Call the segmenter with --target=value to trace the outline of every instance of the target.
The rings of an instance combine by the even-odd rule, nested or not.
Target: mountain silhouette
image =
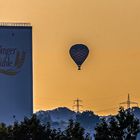
[[[68,121],[72,119],[73,120],[80,123],[82,127],[84,127],[87,132],[89,132],[93,131],[94,127],[95,127],[97,122],[99,122],[99,118],[101,118],[97,115],[96,115],[91,111],[85,111],[81,113],[77,113],[73,111],[68,108],[64,107],[59,107],[57,108],[52,110],[40,111],[36,112],[36,114],[38,118],[41,122],[43,124],[47,124],[47,122],[49,122],[53,128],[58,129],[59,127],[62,131],[63,130],[67,127],[68,123]]]
[[[58,129],[59,127],[62,131],[63,130],[67,127],[68,123],[69,120],[72,119],[75,121],[80,123],[81,125],[85,130],[85,132],[87,132],[91,134],[93,137],[94,129],[97,123],[99,123],[101,118],[105,118],[107,121],[111,116],[112,115],[104,116],[100,116],[93,113],[95,112],[91,111],[86,111],[79,113],[77,113],[73,111],[66,107],[59,107],[57,108],[52,110],[40,111],[36,112],[36,114],[38,118],[41,122],[41,123],[45,125],[46,124],[49,122],[51,124],[52,128]],[[139,119],[140,121],[140,108],[136,107],[133,107],[132,110],[133,114],[134,112],[135,117]],[[137,140],[140,140],[140,133],[137,137]]]

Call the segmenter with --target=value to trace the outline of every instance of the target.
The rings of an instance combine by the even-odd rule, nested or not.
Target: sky
[[[83,100],[83,110],[92,110],[101,115],[113,114],[117,112],[120,102],[126,101],[129,92],[133,101],[140,102],[140,17],[140,0],[62,0],[0,0],[0,22],[28,22],[32,24],[33,28],[33,46],[34,86],[34,111],[51,109],[65,106],[71,108],[72,110],[73,102],[76,98]],[[90,52],[88,57],[82,66],[82,70],[78,71],[75,64],[69,55],[69,50],[71,46],[78,43],[82,43],[88,46]]]

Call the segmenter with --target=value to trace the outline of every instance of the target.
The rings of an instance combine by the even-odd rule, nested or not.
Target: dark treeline
[[[49,122],[47,125],[42,125],[36,115],[34,115],[30,118],[23,118],[25,119],[21,122],[17,122],[17,120],[13,125],[7,126],[3,123],[0,124],[0,140],[90,140],[92,139],[90,135],[85,133],[85,130],[79,125],[81,124],[72,120],[69,120],[68,126],[62,131],[59,129],[52,129]],[[137,135],[140,131],[140,125],[139,121],[133,114],[131,110],[132,109],[125,110],[121,107],[117,115],[110,117],[106,119],[105,118],[101,119],[100,124],[99,122],[93,131],[94,131],[94,136],[95,140],[136,140],[137,136]]]
[[[102,118],[99,124],[98,123],[95,129],[95,135],[94,133],[95,140],[136,140],[137,138],[138,133],[140,133],[140,124],[139,119],[136,118],[133,113],[133,110],[131,109],[123,110],[125,109],[121,108],[120,109],[117,115],[109,117],[108,119],[103,118],[103,120]]]
[[[63,131],[59,130],[61,129],[55,130],[57,129],[52,129],[49,123],[45,126],[41,124],[39,120],[37,119],[36,115],[34,115],[30,118],[25,118],[24,121],[20,122],[21,123],[16,122],[12,125],[11,126],[7,126],[3,123],[0,124],[0,140],[91,140],[90,136],[84,132],[84,128],[81,127],[79,123],[75,122],[72,120],[69,121],[67,128]]]

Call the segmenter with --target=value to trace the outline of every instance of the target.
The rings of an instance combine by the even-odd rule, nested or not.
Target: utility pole
[[[76,108],[76,112],[78,113],[82,110],[79,109],[84,106],[81,105],[82,102],[83,101],[77,98],[78,99],[74,100],[74,104],[73,107]]]
[[[137,106],[138,108],[138,103],[136,102],[132,102],[130,99],[130,95],[128,93],[128,96],[127,101],[120,103],[120,105],[127,105],[127,109],[128,109],[132,106],[130,105],[133,104]]]

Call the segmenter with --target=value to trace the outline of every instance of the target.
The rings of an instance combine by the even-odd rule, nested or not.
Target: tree
[[[16,121],[15,122],[13,125],[7,126],[3,123],[0,124],[0,140],[91,140],[89,135],[84,133],[84,128],[82,128],[78,122],[74,122],[73,120],[70,120],[68,125],[66,129],[62,131],[59,129],[56,130],[56,129],[51,128],[51,127],[50,123],[48,123],[45,125],[44,125],[38,120],[36,115],[33,115],[33,116],[29,118],[25,117],[23,121],[20,122]]]
[[[40,121],[37,119],[36,115],[34,115],[30,118],[25,118],[24,121],[20,122],[22,123],[15,122],[14,125],[12,129],[12,137],[11,135],[12,140],[46,140],[45,137],[45,126],[41,125]]]
[[[84,133],[85,135],[84,131],[84,127],[83,129],[80,125],[80,123],[72,121],[74,120],[69,120],[69,124],[65,131],[64,132],[66,136],[66,140],[90,140],[90,136],[87,134],[85,138]]]
[[[7,140],[8,138],[8,131],[7,126],[3,123],[1,123],[0,126],[0,140]]]
[[[135,117],[131,110],[131,109],[124,110],[124,108],[120,108],[120,109],[117,115],[115,116],[113,116],[108,119],[102,119],[100,123],[99,122],[95,129],[95,140],[136,140],[137,135],[140,131],[140,124],[138,119],[136,118]]]

